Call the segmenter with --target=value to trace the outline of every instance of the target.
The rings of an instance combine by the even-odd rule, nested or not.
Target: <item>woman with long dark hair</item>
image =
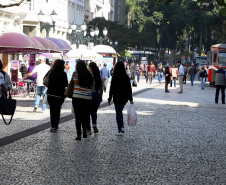
[[[73,73],[72,79],[74,83],[74,89],[73,93],[72,102],[74,108],[75,114],[75,118],[77,134],[76,140],[81,140],[81,127],[82,125],[83,133],[83,138],[87,138],[87,131],[86,133],[87,122],[89,114],[88,113],[92,98],[91,89],[93,83],[93,79],[91,74],[88,70],[86,65],[84,61],[80,60],[79,60],[76,65],[76,72]]]
[[[113,101],[115,106],[116,114],[116,119],[118,127],[118,131],[117,135],[122,135],[122,133],[124,133],[123,114],[122,112],[125,105],[128,101],[129,100],[131,104],[133,104],[132,91],[130,83],[130,80],[127,74],[126,73],[125,67],[123,62],[119,61],[121,62],[117,62],[114,68],[110,89],[108,101],[108,103],[109,107],[113,96]]]
[[[52,128],[50,130],[51,132],[55,132],[58,130],[58,126],[59,124],[61,107],[65,99],[64,93],[65,91],[65,87],[69,86],[68,85],[68,82],[66,73],[64,71],[64,66],[65,62],[63,60],[59,59],[58,59],[56,60],[55,60],[53,68],[46,74],[47,76],[49,72],[49,81],[47,93],[47,98],[50,108],[50,116],[51,124]]]
[[[92,88],[92,101],[90,113],[91,117],[92,117],[92,124],[94,132],[94,133],[98,133],[97,124],[97,111],[102,101],[103,88],[103,84],[101,78],[99,69],[94,61],[89,64],[89,70],[91,73],[93,77],[94,82]],[[87,134],[91,134],[90,117],[90,116],[89,116],[87,128]]]

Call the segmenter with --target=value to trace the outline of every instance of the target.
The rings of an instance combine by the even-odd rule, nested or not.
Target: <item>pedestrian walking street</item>
[[[220,103],[214,104],[215,88],[207,86],[202,91],[199,80],[195,82],[193,87],[188,80],[184,87],[184,94],[177,94],[179,87],[177,80],[177,88],[169,87],[170,93],[165,93],[164,83],[159,85],[156,77],[151,85],[146,83],[143,76],[137,86],[133,88],[134,105],[138,115],[138,121],[136,127],[128,127],[127,122],[127,111],[130,106],[129,102],[124,109],[124,116],[125,132],[123,136],[116,136],[117,129],[114,105],[107,106],[107,102],[109,86],[98,111],[98,125],[99,133],[90,135],[80,141],[75,140],[76,135],[75,122],[71,112],[71,100],[67,98],[62,108],[61,123],[56,133],[49,132],[50,125],[49,112],[43,114],[40,107],[34,114],[34,98],[22,98],[16,95],[17,107],[12,123],[7,126],[0,119],[0,185],[6,184],[57,185],[73,184],[78,185],[124,185],[135,184],[139,185],[154,184],[164,185],[191,184],[226,184],[226,106]]]

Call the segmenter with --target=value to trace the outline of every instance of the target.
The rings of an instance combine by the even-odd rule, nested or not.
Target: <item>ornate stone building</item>
[[[114,20],[118,22],[120,23],[118,24],[125,25],[126,17],[126,0],[113,0],[111,1],[115,1],[114,6],[115,11],[114,14]]]

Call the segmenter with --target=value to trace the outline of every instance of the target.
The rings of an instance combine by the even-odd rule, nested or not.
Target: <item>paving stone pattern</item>
[[[154,85],[147,85],[143,78],[138,85],[138,90],[145,88],[156,87],[151,90],[138,95],[134,97],[135,106],[138,114],[138,124],[134,127],[127,126],[127,110],[130,105],[126,105],[124,111],[125,132],[124,136],[114,136],[117,130],[114,106],[107,107],[103,108],[98,111],[98,127],[100,132],[80,141],[75,141],[76,133],[74,120],[68,121],[60,125],[60,130],[56,133],[50,133],[48,129],[22,139],[18,141],[0,148],[0,184],[32,184],[43,185],[55,184],[59,185],[72,184],[86,185],[135,184],[173,184],[226,184],[226,135],[225,118],[226,106],[221,104],[214,104],[214,97],[215,89],[211,87],[206,87],[205,90],[201,90],[200,83],[196,82],[192,88],[189,82],[184,86],[184,94],[177,94],[178,89],[170,88],[170,93],[164,93],[164,84],[157,86],[157,80],[154,80]],[[24,113],[24,109],[29,110],[33,107],[22,106],[17,109],[22,111],[22,117],[16,116],[16,120],[11,126],[5,126],[0,122],[2,128],[0,132],[1,138],[42,123],[46,122],[49,118],[40,113],[28,112]],[[70,107],[66,103],[63,115],[70,115]],[[37,119],[42,116],[41,120]],[[107,97],[105,93],[105,97],[105,101]]]

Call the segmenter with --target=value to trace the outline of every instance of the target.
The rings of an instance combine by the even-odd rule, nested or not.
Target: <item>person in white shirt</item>
[[[183,93],[183,82],[184,72],[184,68],[182,64],[181,65],[181,61],[178,61],[177,64],[179,66],[178,75],[179,83],[180,87],[180,91],[177,93]]]
[[[40,64],[39,65],[35,67],[33,71],[25,75],[23,79],[34,74],[35,73],[37,73],[37,77],[36,81],[37,85],[37,95],[35,103],[35,106],[33,112],[37,112],[36,111],[39,105],[41,96],[43,96],[43,100],[46,94],[47,90],[47,89],[43,84],[43,79],[46,74],[50,69],[50,66],[45,63],[45,58],[42,56],[40,56],[39,60],[38,60]],[[46,104],[44,102],[42,105],[42,112],[44,113],[46,108]]]

